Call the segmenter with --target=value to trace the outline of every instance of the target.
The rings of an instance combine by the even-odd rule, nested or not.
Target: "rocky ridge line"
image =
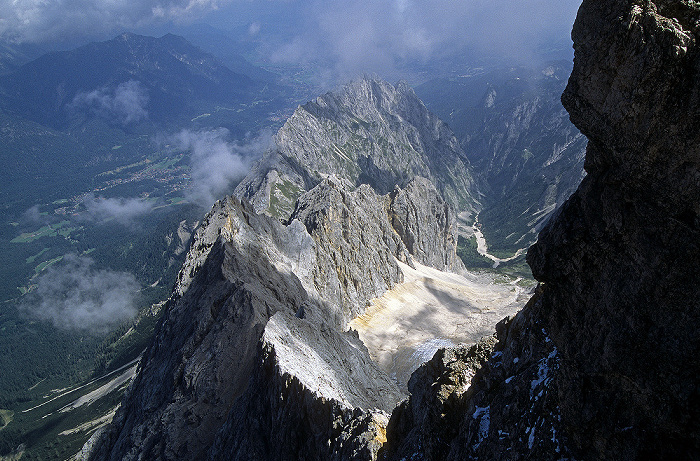
[[[213,459],[233,453],[254,457],[256,432],[231,431],[235,421],[247,421],[263,415],[275,415],[262,430],[290,436],[307,431],[316,435],[313,444],[302,449],[324,460],[329,446],[339,453],[351,453],[359,459],[375,458],[389,413],[402,396],[396,387],[373,363],[357,336],[341,333],[348,321],[363,311],[368,301],[403,281],[396,259],[412,265],[413,257],[422,260],[454,235],[454,213],[448,210],[429,180],[418,179],[389,195],[379,196],[367,184],[354,189],[342,179],[328,178],[300,197],[290,221],[285,224],[270,216],[255,213],[249,203],[231,197],[217,203],[197,231],[153,341],[145,353],[138,374],[112,424],[94,441],[91,459],[203,459],[211,449]],[[290,364],[299,363],[298,350],[288,348],[290,341],[308,352],[322,375],[337,377],[327,386],[309,378],[309,369]],[[432,235],[439,226],[435,242],[426,237],[411,243],[416,256],[412,256],[394,226],[400,226],[405,235]],[[391,198],[414,211],[405,223],[395,212],[390,219]],[[450,245],[437,252],[442,267],[455,262]],[[277,450],[272,444],[272,459],[290,459]],[[355,361],[349,372],[341,357]],[[351,397],[364,391],[363,398]],[[425,203],[422,197],[434,197]]]
[[[326,94],[298,108],[274,137],[275,147],[268,151],[236,189],[234,195],[250,200],[256,211],[287,219],[293,210],[296,199],[304,192],[311,189],[330,175],[349,181],[353,186],[368,184],[379,194],[388,194],[397,185],[403,188],[416,176],[422,176],[433,182],[443,198],[456,210],[472,212],[479,208],[479,191],[469,162],[453,133],[441,120],[427,109],[409,86],[402,82],[394,86],[382,81],[366,77],[350,83],[338,91]]]

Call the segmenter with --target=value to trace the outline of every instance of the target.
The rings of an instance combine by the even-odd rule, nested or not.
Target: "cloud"
[[[253,36],[257,35],[260,31],[261,30],[261,26],[259,22],[253,22],[249,25],[248,30],[248,34],[252,36]]]
[[[484,56],[499,56],[524,62],[530,60],[538,47],[552,39],[567,41],[580,0],[470,0],[457,2],[452,0],[398,0],[378,2],[374,0],[352,0],[345,2],[329,2],[321,0],[311,0],[304,3],[306,21],[296,34],[271,53],[271,60],[282,63],[301,63],[313,65],[331,65],[330,70],[341,80],[366,72],[388,74],[408,65],[423,64],[461,56],[466,61],[468,53]]]
[[[111,89],[107,87],[100,88],[89,92],[78,93],[74,98],[70,106],[74,110],[86,110],[99,116],[109,119],[114,119],[125,125],[146,119],[148,115],[146,108],[149,99],[146,88],[139,82],[134,80],[130,80],[120,84],[115,88]]]
[[[207,22],[237,34],[235,38],[250,42],[253,37],[263,58],[276,63],[305,64],[315,72],[337,81],[368,72],[383,75],[395,74],[408,66],[414,67],[447,59],[466,58],[468,52],[482,56],[505,56],[526,62],[532,58],[534,50],[551,39],[567,42],[580,0],[351,0],[341,2],[322,0],[64,0],[60,1],[32,0],[0,1],[0,38],[39,42],[56,38],[106,36],[128,30],[148,31],[158,27],[184,23]]]
[[[94,262],[91,258],[69,254],[64,256],[61,262],[46,269],[37,279],[35,289],[26,296],[19,309],[32,317],[52,322],[56,327],[68,330],[80,330],[98,334],[104,334],[114,327],[133,318],[137,312],[137,298],[140,287],[133,275],[125,272],[117,272],[93,267]]]
[[[35,205],[30,208],[24,211],[20,217],[19,220],[20,225],[24,226],[27,225],[31,225],[42,224],[42,225],[54,223],[58,221],[58,218],[54,216],[44,212],[42,213],[39,205]]]
[[[149,213],[153,209],[154,204],[145,200],[137,198],[111,198],[97,197],[93,194],[88,194],[83,198],[82,202],[86,209],[86,211],[80,214],[79,219],[101,223],[110,220],[114,220],[123,225],[128,226],[133,225],[136,219],[141,216]]]
[[[217,10],[227,0],[61,0],[14,0],[0,2],[0,39],[15,42],[29,42],[38,43],[56,40],[63,41],[77,38],[119,33],[125,30],[170,21],[177,22],[195,20],[205,13]]]
[[[173,138],[179,149],[190,151],[191,177],[191,185],[188,195],[189,200],[206,208],[210,207],[217,200],[231,192],[233,186],[247,174],[251,161],[270,147],[272,140],[272,133],[266,130],[256,137],[242,143],[228,142],[229,132],[225,128],[198,132],[183,130]]]

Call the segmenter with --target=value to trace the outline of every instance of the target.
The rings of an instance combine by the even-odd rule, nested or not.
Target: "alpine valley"
[[[583,0],[573,31],[575,62],[551,61],[529,66],[491,66],[411,84],[364,76],[312,98],[312,85],[297,84],[231,56],[219,58],[172,34],[157,38],[126,33],[108,41],[29,58],[36,50],[7,47],[0,77],[0,152],[4,165],[1,245],[5,258],[0,316],[0,455],[2,459],[161,460],[219,460],[696,459],[700,450],[700,369],[698,340],[700,243],[699,65],[700,6],[690,1]],[[136,292],[131,315],[115,323],[88,320],[66,329],[69,309],[51,318],[53,304],[37,304],[50,280],[59,291],[70,273],[101,280],[96,291]],[[208,163],[202,151],[228,160]]]

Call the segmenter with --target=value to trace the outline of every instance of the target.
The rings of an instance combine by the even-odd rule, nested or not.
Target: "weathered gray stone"
[[[103,434],[100,442],[95,444],[92,459],[201,459],[209,447],[217,430],[225,420],[229,408],[247,387],[249,375],[253,372],[258,340],[269,317],[277,311],[297,312],[310,301],[302,283],[293,270],[302,261],[314,259],[313,241],[301,225],[283,226],[272,217],[255,215],[247,205],[233,198],[216,204],[198,230],[173,294],[166,306],[164,315],[152,342],[144,354],[139,372],[112,424]]]
[[[390,193],[396,184],[403,188],[414,176],[422,176],[431,180],[448,203],[455,209],[472,212],[478,208],[479,195],[468,160],[450,129],[424,106],[409,86],[402,82],[394,86],[385,82],[365,77],[349,84],[337,92],[328,93],[298,108],[275,136],[275,147],[268,151],[236,189],[235,195],[250,200],[257,212],[265,212],[283,219],[287,218],[293,209],[295,200],[305,191],[310,190],[330,175],[347,180],[353,185],[368,184],[379,194]]]
[[[374,459],[383,439],[388,414],[403,397],[395,385],[371,360],[364,345],[353,332],[340,333],[330,326],[312,323],[279,311],[268,323],[262,337],[259,354],[259,366],[246,394],[235,405],[227,422],[218,433],[216,442],[210,454],[212,460],[366,460]]]
[[[391,200],[389,211],[392,225],[401,238],[409,253],[421,263],[442,270],[457,272],[464,270],[464,265],[456,253],[457,245],[457,234],[456,217],[452,208],[444,201],[435,187],[429,180],[421,177],[415,177],[403,190],[397,186],[390,195]]]
[[[350,320],[363,312],[369,300],[403,281],[403,275],[395,260],[407,262],[411,259],[399,237],[390,225],[386,209],[386,197],[379,196],[366,184],[353,191],[351,185],[337,178],[328,178],[299,198],[296,208],[290,219],[302,222],[316,243],[317,256],[312,270],[314,286],[320,300],[326,301],[328,305],[320,314],[306,311],[304,316],[333,323],[343,330]]]
[[[700,93],[699,4],[688,1],[585,1],[580,9],[573,33],[576,54],[574,70],[562,99],[574,122],[589,139],[585,165],[588,175],[528,252],[528,261],[541,284],[539,292],[513,320],[500,326],[495,353],[470,383],[471,397],[456,410],[463,420],[446,458],[433,456],[420,437],[436,437],[429,431],[418,431],[410,418],[397,412],[388,430],[404,436],[397,445],[409,450],[388,450],[388,459],[409,455],[421,459],[682,459],[697,459],[700,450],[700,337],[696,326],[700,321],[700,285],[696,274],[700,263]],[[442,407],[412,397],[410,402],[424,414]],[[437,379],[426,375],[424,388]],[[443,418],[453,420],[456,416],[448,411]]]
[[[542,233],[527,257],[536,277],[544,283],[541,318],[561,354],[562,365],[558,380],[560,412],[575,454],[585,459],[694,458],[700,450],[700,336],[696,327],[700,319],[700,284],[696,275],[700,262],[700,97],[700,50],[698,46],[700,7],[697,2],[660,0],[644,2],[583,2],[573,33],[576,54],[574,70],[562,99],[573,121],[590,140],[585,165],[589,175],[553,222]]]
[[[351,319],[362,313],[370,300],[404,280],[396,259],[410,263],[412,258],[389,219],[390,195],[379,196],[367,184],[356,188],[340,179],[330,177],[299,197],[290,221],[286,225],[271,216],[256,214],[248,203],[232,197],[217,203],[198,229],[152,343],[143,356],[141,369],[112,424],[94,442],[92,459],[201,459],[208,451],[233,406],[246,409],[252,405],[273,415],[277,408],[289,415],[285,421],[316,412],[329,418],[308,420],[308,431],[326,434],[315,439],[320,460],[328,453],[328,440],[337,459],[373,459],[387,420],[372,408],[389,412],[400,398],[395,386],[372,362],[364,345],[354,336],[340,333]],[[428,235],[438,226],[445,235],[453,235],[448,209],[427,179],[410,189],[433,194],[420,211],[421,221],[400,224],[416,233]],[[253,438],[263,436],[255,432],[229,432],[232,441],[221,440],[221,446],[233,443],[254,460]],[[452,241],[436,235],[436,240],[420,239],[413,247],[424,254],[434,248],[445,262],[453,247],[439,247]],[[288,380],[298,383],[285,392],[306,392],[295,397],[259,401],[256,392],[265,386],[277,397]],[[267,427],[270,442],[288,432],[281,420]],[[309,356],[296,360],[292,350],[280,351],[285,342],[296,342]],[[338,392],[320,391],[316,378],[329,379]],[[292,360],[305,365],[271,373]],[[279,312],[278,322],[265,331],[269,318]],[[264,330],[266,334],[262,353],[257,346]],[[251,385],[249,377],[256,375],[261,380]],[[322,358],[317,364],[308,357]]]

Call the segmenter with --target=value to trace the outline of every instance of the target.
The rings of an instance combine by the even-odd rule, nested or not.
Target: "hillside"
[[[92,43],[70,51],[48,53],[22,66],[10,74],[0,77],[0,107],[5,111],[53,128],[63,129],[84,123],[86,115],[98,115],[117,125],[138,125],[142,123],[182,123],[217,105],[233,108],[279,95],[270,83],[255,80],[247,75],[234,73],[209,54],[205,53],[182,38],[171,34],[158,38],[129,34],[123,34],[109,41]]]
[[[504,257],[526,248],[536,240],[537,235],[557,208],[574,192],[584,175],[583,167],[586,139],[568,119],[568,115],[559,100],[572,67],[567,62],[551,62],[535,68],[519,67],[492,70],[475,70],[473,75],[429,81],[416,89],[417,93],[431,110],[435,111],[454,131],[475,171],[483,175],[485,184],[479,221],[491,253]]]

